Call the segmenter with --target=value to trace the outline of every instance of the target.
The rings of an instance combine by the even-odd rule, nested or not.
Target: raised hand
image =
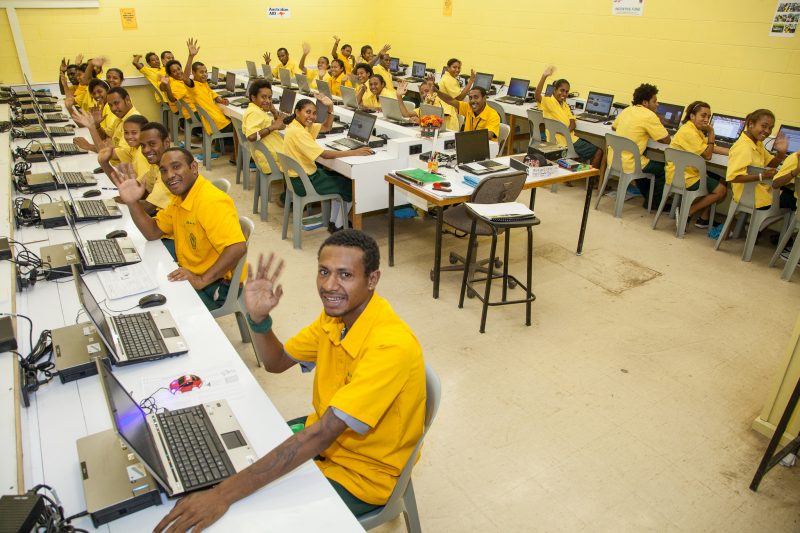
[[[357,94],[357,96],[361,97],[362,96],[365,94],[366,90],[366,84],[361,84],[358,89]]]
[[[116,172],[118,183],[116,183],[119,191],[119,196],[123,203],[128,204],[133,204],[137,202],[143,197],[146,192],[144,184],[138,181],[132,165],[128,163],[123,163],[117,167]]]
[[[477,75],[476,71],[473,68],[472,70],[471,68],[470,73],[469,81],[474,83],[475,80]]]
[[[141,55],[143,54],[134,54],[133,57],[133,62],[136,63],[140,63],[143,56]]]
[[[68,66],[66,58],[62,58],[60,65],[60,72],[61,74],[65,74]]]
[[[78,65],[82,64],[84,56],[82,55],[84,54],[80,54],[76,55],[74,64]]]
[[[87,151],[93,151],[94,147],[87,140],[82,137],[73,137],[73,143],[80,148]]]
[[[336,35],[334,35],[333,38],[337,44],[340,42],[340,37]]]
[[[309,43],[305,42],[303,42],[302,45],[302,50],[304,55],[308,55],[310,52],[311,48]]]
[[[319,93],[314,93],[314,97],[324,105],[327,107],[333,106],[333,103],[331,99],[324,95]]]
[[[101,123],[103,118],[102,117],[102,110],[99,106],[95,106],[90,109],[90,113],[93,121],[93,126]]]
[[[543,74],[542,72],[543,77],[549,77],[553,75],[557,68],[553,65],[549,65],[544,69]]]
[[[265,52],[262,57],[264,58],[266,64],[269,65],[271,61],[271,57],[269,52]]]
[[[159,77],[160,85],[162,89],[162,90],[166,90],[168,88],[169,84],[169,77],[167,76],[161,76],[163,77]]]
[[[199,52],[199,47],[198,42],[196,39],[190,38],[187,41],[187,48],[190,56],[196,56]]]
[[[786,153],[788,149],[788,141],[787,137],[783,134],[779,134],[776,138],[773,144],[773,147],[777,153]]]
[[[401,98],[407,93],[408,87],[408,82],[403,80],[398,82],[398,87],[397,85],[396,92],[397,96],[401,97]]]
[[[391,49],[391,45],[387,44],[385,44],[380,50],[378,55],[380,55],[384,53],[386,53]]]
[[[284,267],[284,261],[279,259],[273,272],[272,266],[276,259],[275,254],[271,252],[265,264],[263,254],[259,255],[257,267],[254,273],[252,264],[248,263],[248,279],[244,289],[244,300],[245,308],[254,322],[262,322],[278,304],[283,294],[282,286],[277,281]]]
[[[89,128],[96,126],[96,122],[93,116],[89,113],[81,109],[71,108],[71,117],[75,123],[79,126]]]

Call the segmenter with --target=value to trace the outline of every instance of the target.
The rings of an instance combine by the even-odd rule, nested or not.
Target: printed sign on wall
[[[452,16],[453,0],[443,0],[443,16],[448,16],[446,17]]]
[[[130,30],[137,29],[138,27],[135,10],[134,8],[120,8],[120,13],[122,28],[125,30]]]
[[[771,23],[770,36],[779,37],[792,37],[795,35],[800,18],[800,2],[784,2],[779,0],[777,4],[776,11]]]
[[[643,0],[612,0],[612,15],[619,16],[643,16]]]
[[[286,7],[268,7],[268,18],[290,18],[290,8]]]

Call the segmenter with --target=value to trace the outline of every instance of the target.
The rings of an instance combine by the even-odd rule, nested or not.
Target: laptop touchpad
[[[221,436],[225,445],[227,449],[234,449],[247,445],[240,431],[236,430],[231,432],[222,434]]]

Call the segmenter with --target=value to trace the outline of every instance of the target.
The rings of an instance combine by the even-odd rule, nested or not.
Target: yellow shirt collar
[[[372,297],[365,308],[356,320],[352,327],[348,330],[344,339],[341,339],[341,335],[344,324],[340,318],[329,318],[329,321],[322,326],[328,335],[331,342],[335,345],[340,345],[350,356],[354,358],[360,353],[362,345],[366,342],[367,337],[372,329],[374,324],[384,310],[387,304],[384,299],[373,292]]]
[[[194,201],[201,193],[201,189],[209,183],[202,175],[198,175],[196,180],[185,199],[181,199],[180,196],[176,196],[178,204],[178,206],[188,211],[192,211]]]

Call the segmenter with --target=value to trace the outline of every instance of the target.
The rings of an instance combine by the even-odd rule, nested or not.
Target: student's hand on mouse
[[[244,288],[244,300],[245,308],[254,322],[262,322],[278,304],[283,294],[282,286],[277,283],[284,266],[284,261],[276,259],[275,253],[271,253],[265,263],[263,254],[259,255],[257,266],[254,272],[252,263],[248,263],[248,271],[247,282]],[[273,271],[273,263],[277,262]]]
[[[271,61],[271,57],[269,52],[265,52],[262,57],[264,58],[266,64],[269,65]]]
[[[220,97],[219,103],[221,103],[223,105],[229,105],[230,102],[229,101],[227,98],[222,97],[221,99]]]
[[[93,148],[92,144],[90,143],[85,139],[81,137],[76,137],[73,139],[73,143],[80,148],[87,151],[91,151]]]
[[[199,45],[197,40],[192,38],[189,38],[186,43],[188,51],[190,56],[196,56],[199,52]]]
[[[543,73],[543,77],[549,77],[553,75],[557,68],[553,65],[549,65],[544,69]]]
[[[206,287],[207,285],[201,276],[194,273],[183,267],[180,267],[168,274],[168,280],[172,282],[185,281],[189,282],[195,290],[200,290]]]
[[[782,153],[786,153],[788,149],[788,138],[783,134],[779,134],[776,138],[773,144],[773,147],[776,152]]]
[[[366,156],[373,155],[375,152],[371,149],[367,147],[361,147],[353,150],[351,155],[356,156]]]

